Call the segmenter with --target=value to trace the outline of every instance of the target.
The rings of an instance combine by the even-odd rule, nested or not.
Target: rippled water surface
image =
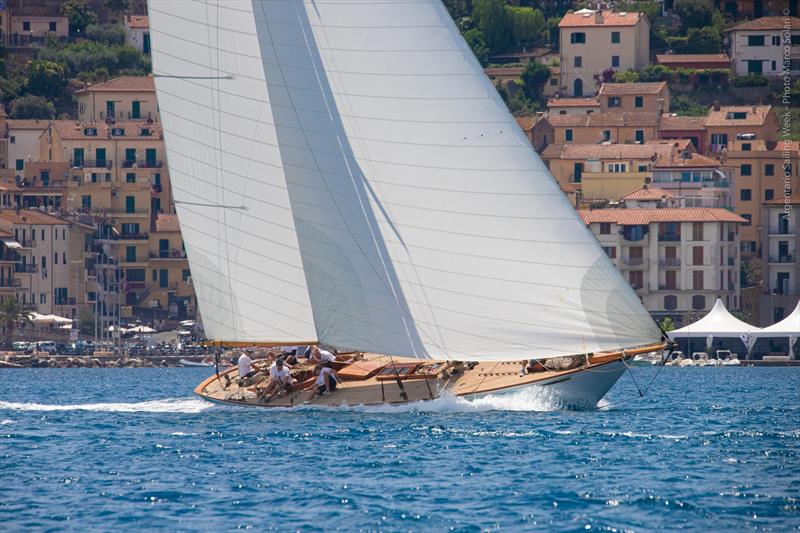
[[[214,406],[191,396],[192,387],[208,374],[207,369],[62,369],[0,370],[0,522],[5,530],[192,530],[253,529],[436,530],[476,531],[488,529],[596,530],[609,531],[665,529],[754,530],[783,531],[800,528],[800,368],[665,368],[645,399],[613,404],[636,394],[630,376],[625,376],[609,395],[607,408],[596,412],[555,412],[532,393],[470,402],[450,398],[405,408],[315,409],[275,410]],[[635,377],[645,383],[655,368],[636,368]]]

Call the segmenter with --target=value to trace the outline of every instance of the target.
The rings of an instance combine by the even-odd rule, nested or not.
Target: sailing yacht
[[[308,398],[309,367],[295,367],[296,387],[266,401],[236,377],[236,369],[201,383],[195,392],[212,400],[250,405],[287,406],[309,401],[332,404],[367,404],[424,400],[447,394],[474,396],[541,386],[565,406],[593,407],[624,373],[626,358],[661,348],[661,334],[635,294],[580,219],[502,101],[439,0],[149,0],[154,75],[175,202],[207,337],[224,346],[326,345],[342,353],[335,364],[342,383],[332,395]],[[535,371],[520,376],[520,360],[541,360]]]

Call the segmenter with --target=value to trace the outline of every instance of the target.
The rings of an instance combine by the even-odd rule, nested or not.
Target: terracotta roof
[[[655,95],[660,93],[666,86],[666,82],[660,82],[632,83],[603,83],[599,92],[600,95],[618,96],[629,95]]]
[[[149,123],[141,121],[118,121],[111,125],[105,122],[88,122],[84,123],[70,120],[53,120],[51,126],[63,140],[81,140],[86,139],[91,140],[118,139],[161,140],[161,123]],[[125,132],[123,136],[111,136],[111,129],[121,129]],[[97,135],[85,135],[86,130],[93,128],[97,130]],[[149,129],[149,135],[142,135],[142,129]]]
[[[565,114],[551,114],[544,117],[553,127],[579,127],[586,126],[587,120],[587,115]]]
[[[523,71],[525,67],[490,67],[490,68],[483,69],[487,76],[491,77],[502,76],[515,76],[519,77]]]
[[[2,209],[0,212],[0,219],[4,220],[13,224],[23,225],[27,224],[42,225],[65,225],[70,223],[63,219],[40,211],[36,209],[23,209],[18,212],[13,209]]]
[[[586,224],[595,223],[614,223],[622,225],[643,225],[655,222],[722,222],[743,223],[747,222],[745,219],[725,209],[717,208],[610,208],[612,209],[579,210],[580,215]]]
[[[49,120],[14,119],[8,119],[6,122],[8,129],[21,130],[45,130],[49,126],[50,122]]]
[[[571,98],[550,98],[548,101],[548,107],[599,107],[601,102],[595,97],[589,97],[585,98],[579,97],[575,97]]]
[[[656,63],[707,63],[709,62],[730,63],[730,57],[726,54],[656,54]]]
[[[785,30],[785,21],[788,19],[790,23],[790,29],[795,30],[800,28],[800,18],[794,17],[789,17],[776,16],[772,17],[765,17],[745,22],[724,31],[738,31],[781,30]]]
[[[611,12],[603,11],[597,12],[589,10],[580,10],[582,11],[565,14],[559,23],[559,27],[579,27],[602,26],[635,26],[638,22],[644,18],[639,12]],[[603,17],[598,23],[598,13]]]
[[[552,52],[549,48],[541,47],[527,50],[515,50],[491,55],[489,59],[502,59],[525,58],[533,58],[542,57],[547,55]]]
[[[663,114],[659,126],[659,131],[682,130],[704,130],[707,118],[706,116],[674,116],[670,114]]]
[[[132,28],[149,28],[149,20],[148,16],[136,15],[130,15],[125,18],[127,24]]]
[[[530,131],[533,127],[537,121],[537,116],[524,116],[522,117],[516,117],[517,122],[523,131]]]
[[[105,82],[89,86],[75,93],[76,94],[81,94],[89,92],[155,92],[154,82],[152,76],[121,76]]]
[[[658,125],[658,114],[654,112],[618,112],[610,113],[594,113],[586,115],[569,115],[551,114],[547,115],[547,119],[553,127],[654,127]]]
[[[639,200],[643,201],[646,200],[654,201],[666,198],[673,198],[674,196],[671,192],[654,187],[652,188],[645,186],[644,187],[636,191],[630,193],[622,197],[621,200]]]
[[[768,201],[762,202],[766,205],[787,205],[786,199],[782,196]],[[789,198],[788,205],[800,205],[800,192],[794,192]]]
[[[709,112],[705,124],[707,126],[760,126],[764,124],[771,109],[771,105],[757,105],[755,106],[721,106],[718,111],[712,107]],[[745,113],[745,118],[741,119],[737,119],[733,118],[733,113]]]
[[[646,145],[671,145],[675,147],[680,150],[688,150],[696,153],[695,147],[691,139],[652,139],[645,142]]]
[[[640,160],[651,159],[655,156],[660,157],[668,157],[675,149],[673,145],[624,144],[555,144],[547,147],[541,154],[543,158],[552,159],[572,159],[585,160],[589,159],[604,160]]]
[[[180,227],[177,215],[173,214],[158,214],[155,222],[156,232],[180,232]]]
[[[696,153],[688,152],[689,157],[681,157],[681,153],[687,153],[675,150],[676,151],[670,152],[668,156],[660,157],[654,166],[658,168],[719,168],[721,165],[719,161]]]

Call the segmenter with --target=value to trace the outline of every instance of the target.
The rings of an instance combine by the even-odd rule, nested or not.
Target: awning
[[[4,237],[0,239],[3,241],[2,242],[6,245],[7,248],[13,249],[17,249],[22,247],[21,244],[11,237]]]

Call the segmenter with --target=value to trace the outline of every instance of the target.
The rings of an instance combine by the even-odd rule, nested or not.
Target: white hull
[[[596,368],[577,372],[566,376],[557,377],[552,379],[491,392],[465,396],[468,399],[475,399],[492,395],[511,394],[530,387],[540,389],[541,393],[545,395],[547,402],[564,409],[595,409],[598,404],[624,373],[627,367],[622,361],[615,361]]]

